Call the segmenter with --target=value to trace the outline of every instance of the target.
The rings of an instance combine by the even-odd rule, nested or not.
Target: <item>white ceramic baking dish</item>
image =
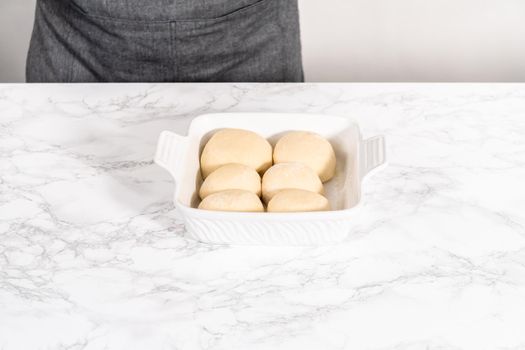
[[[385,144],[382,135],[363,140],[358,125],[347,118],[322,115],[275,113],[225,113],[201,115],[192,121],[187,136],[182,136],[169,131],[163,131],[160,136],[155,157],[155,162],[170,172],[175,181],[174,201],[185,222],[187,236],[203,242],[226,244],[276,245],[316,245],[336,243],[343,240],[352,233],[361,197],[361,186],[366,175],[385,163]],[[332,211],[292,213],[257,213],[223,212],[196,209],[199,202],[198,190],[202,182],[199,159],[203,147],[214,132],[223,128],[237,128],[251,130],[267,138],[273,146],[280,136],[290,130],[302,130],[316,132],[329,140],[333,146],[337,157],[337,164],[335,177],[325,184],[326,195],[332,206]]]

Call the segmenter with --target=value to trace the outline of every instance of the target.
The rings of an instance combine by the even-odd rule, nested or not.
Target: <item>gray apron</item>
[[[299,82],[303,81],[297,0],[38,0],[34,28],[27,60],[26,78],[28,82],[202,82],[227,82],[232,81],[267,82]]]

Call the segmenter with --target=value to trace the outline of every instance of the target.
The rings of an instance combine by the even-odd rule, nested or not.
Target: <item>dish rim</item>
[[[169,172],[174,177],[174,184],[177,188],[180,184],[177,177],[163,162],[159,153],[163,137],[176,138],[176,143],[180,144],[187,141],[198,124],[221,116],[234,116],[241,115],[247,118],[269,116],[275,118],[283,116],[316,119],[320,117],[324,118],[337,119],[347,127],[354,126],[359,137],[357,151],[358,158],[357,163],[359,168],[357,173],[360,178],[360,192],[369,176],[387,165],[385,151],[384,136],[375,136],[364,140],[359,124],[351,118],[331,115],[305,113],[249,112],[228,112],[226,113],[208,113],[200,115],[192,119],[185,135],[166,130],[161,132],[158,143],[155,158],[155,162]],[[349,208],[324,211],[296,212],[243,212],[217,211],[194,208],[181,202],[178,198],[178,189],[173,190],[173,201],[178,209],[186,215],[212,220],[258,221],[298,221],[347,220],[353,218],[347,214],[361,208],[363,201],[361,194],[357,203]],[[374,150],[380,153],[379,159],[373,167],[363,170],[363,158],[368,156],[364,150],[371,140],[379,140]]]

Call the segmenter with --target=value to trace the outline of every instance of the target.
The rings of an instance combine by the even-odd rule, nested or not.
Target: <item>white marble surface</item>
[[[353,84],[263,85],[242,84],[194,85],[0,85],[0,349],[380,349],[474,349],[525,349],[525,85],[408,85]],[[353,117],[359,122],[365,135],[386,134],[388,143],[389,166],[366,183],[358,237],[336,246],[311,248],[207,246],[184,238],[183,226],[170,201],[173,188],[169,175],[151,162],[158,132],[167,129],[183,132],[194,115],[221,111],[279,111],[323,113]]]

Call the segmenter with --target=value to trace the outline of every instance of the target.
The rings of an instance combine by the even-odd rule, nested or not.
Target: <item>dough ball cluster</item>
[[[204,181],[199,190],[199,195],[202,200],[197,208],[208,210],[248,212],[260,212],[265,210],[263,203],[267,205],[267,212],[301,212],[330,210],[329,202],[324,196],[324,183],[334,177],[336,162],[335,153],[329,141],[314,133],[301,131],[294,131],[286,134],[278,141],[274,150],[267,140],[252,131],[237,129],[224,129],[215,133],[205,145],[201,155],[201,174]]]

